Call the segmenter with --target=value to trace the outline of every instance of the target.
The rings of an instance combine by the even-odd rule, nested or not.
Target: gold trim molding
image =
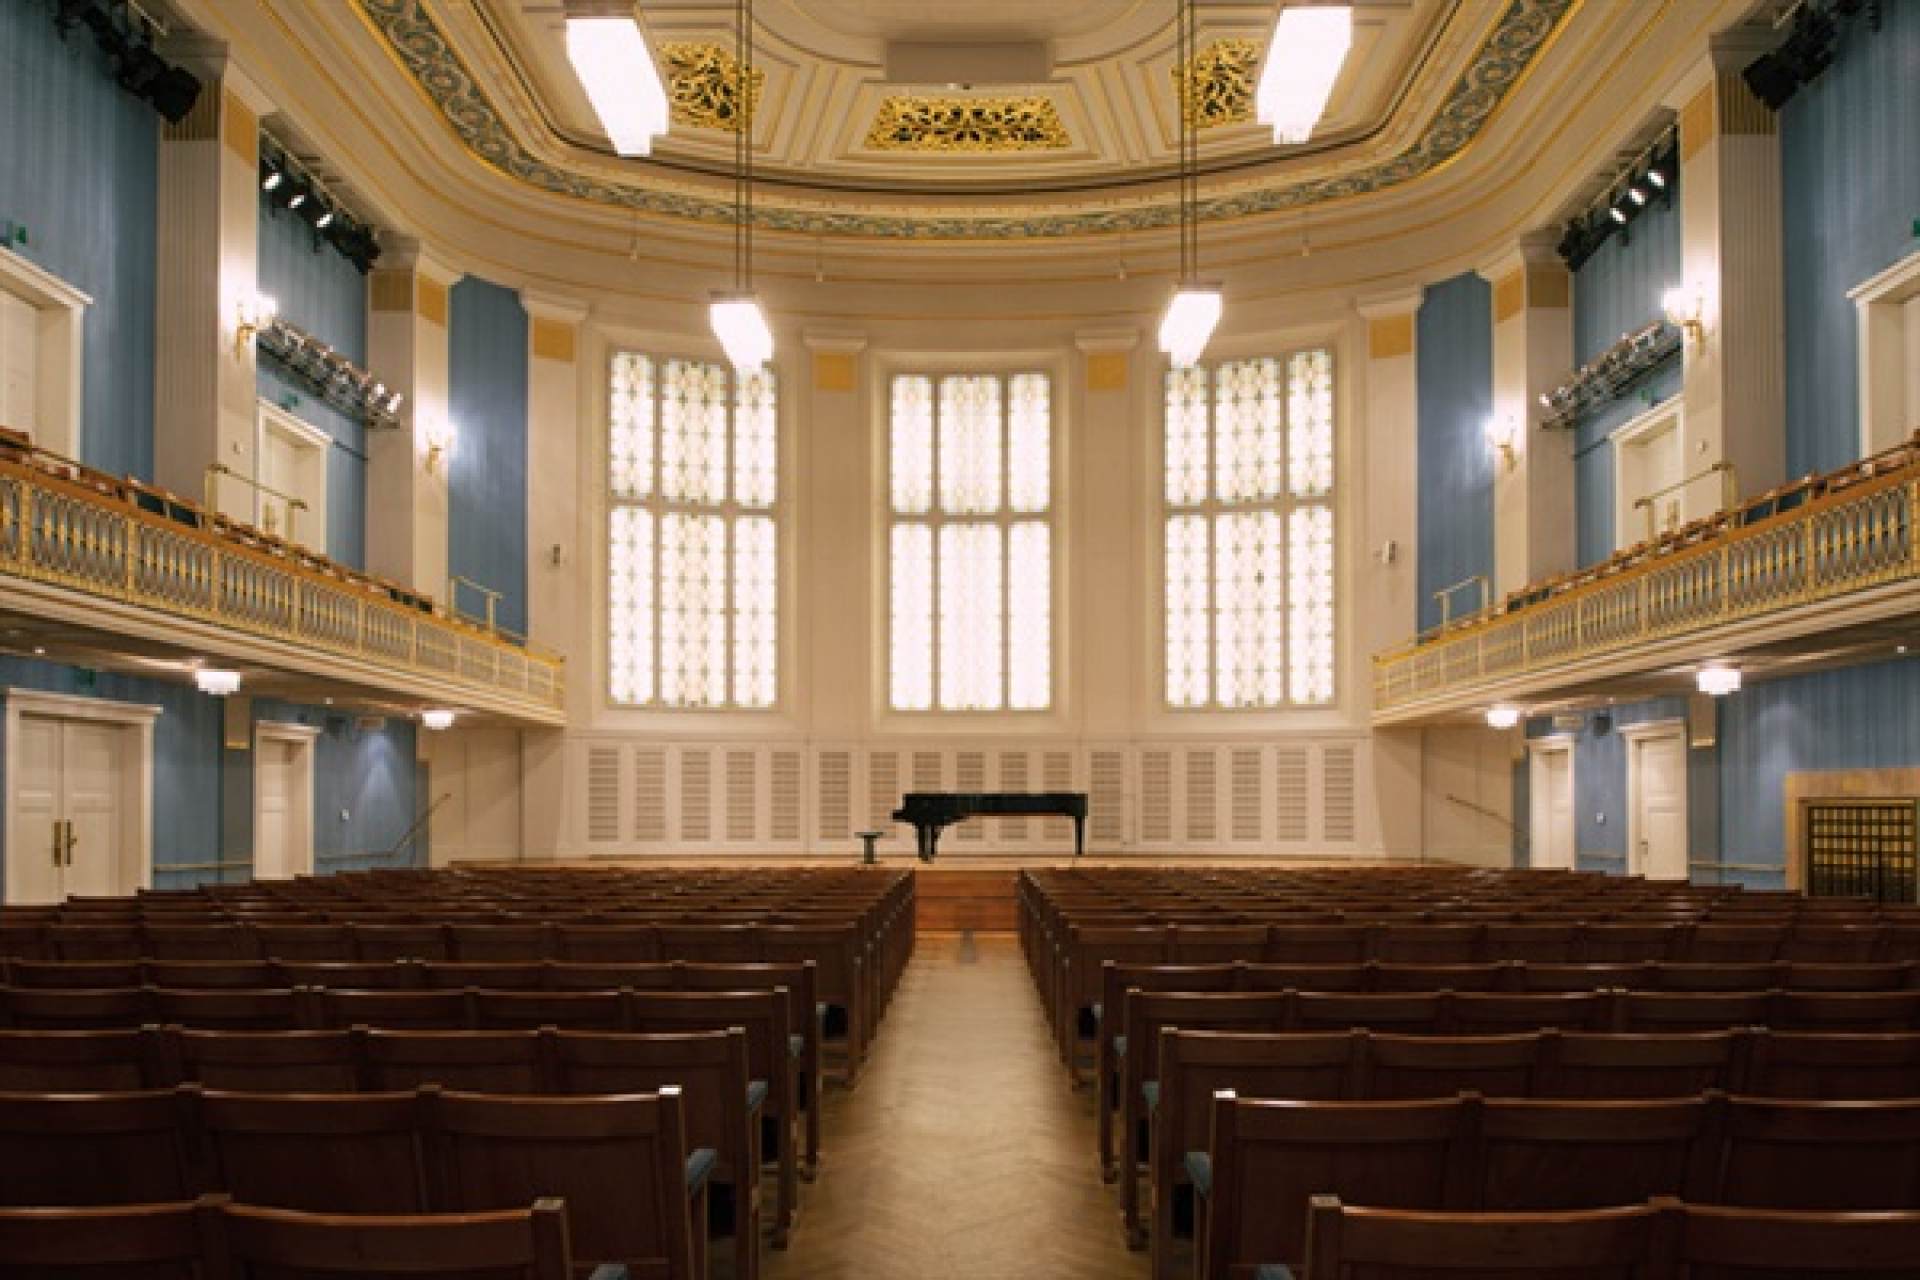
[[[1200,52],[1183,67],[1177,65],[1168,69],[1176,91],[1180,92],[1196,128],[1202,131],[1254,120],[1255,80],[1264,43],[1248,38],[1221,39]]]
[[[895,96],[883,99],[864,142],[871,150],[959,153],[998,153],[1064,149],[1072,144],[1052,99],[1039,95],[991,98]]]
[[[694,42],[663,43],[659,54],[668,71],[671,122],[730,133],[739,133],[744,116],[740,102],[742,68],[732,52],[717,44]],[[761,105],[766,78],[763,70],[756,67],[751,73],[750,104],[756,116]]]

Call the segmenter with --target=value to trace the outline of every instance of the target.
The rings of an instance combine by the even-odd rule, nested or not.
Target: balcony
[[[358,572],[161,490],[108,476],[32,448],[7,432],[0,439],[0,613],[31,625],[56,624],[98,650],[148,654],[157,661],[185,655],[249,663],[290,677],[328,682],[370,699],[454,706],[528,726],[564,724],[564,661],[437,608],[430,598]]]
[[[1489,610],[1444,626],[1374,659],[1374,723],[1381,727],[1442,719],[1497,701],[1572,702],[1599,690],[1654,693],[1690,687],[1690,670],[1703,657],[1736,659],[1760,672],[1837,665],[1888,655],[1915,628],[1902,621],[1920,613],[1920,438],[1840,471],[1795,483],[1620,553],[1599,566],[1518,591]]]

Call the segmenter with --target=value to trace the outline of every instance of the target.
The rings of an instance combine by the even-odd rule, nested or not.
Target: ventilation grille
[[[706,842],[712,839],[712,805],[713,795],[711,754],[704,750],[688,750],[681,753],[680,835],[683,840],[691,842]]]
[[[1022,792],[1030,790],[1029,775],[1029,760],[1026,752],[1001,752],[998,759],[999,777],[999,790],[1007,792]],[[1030,837],[1028,820],[1024,818],[1006,818],[997,821],[997,837],[1006,844],[1026,844]]]
[[[1042,790],[1049,792],[1069,791],[1073,789],[1073,761],[1071,752],[1051,750],[1044,753],[1042,761]],[[1046,818],[1041,820],[1043,838],[1050,843],[1065,843],[1072,839],[1072,820],[1060,818]]]
[[[847,750],[827,750],[818,753],[818,837],[822,842],[843,843],[852,839],[852,752]]]
[[[900,756],[894,752],[874,752],[868,756],[868,829],[887,832],[887,840],[892,841],[898,830],[892,820],[891,814],[899,805],[903,790],[900,784]]]
[[[771,840],[786,843],[798,843],[802,836],[802,754],[794,750],[775,750],[770,757],[770,775],[771,793],[769,835]]]
[[[1309,830],[1309,811],[1308,750],[1302,746],[1279,746],[1275,751],[1276,826],[1275,839],[1280,842],[1306,842]]]
[[[1186,752],[1185,800],[1186,804],[1185,837],[1189,842],[1211,842],[1217,839],[1217,756],[1211,749],[1196,749]]]
[[[1231,754],[1231,839],[1237,842],[1259,842],[1262,837],[1262,819],[1261,752],[1259,748],[1235,748]]]
[[[985,753],[978,751],[960,751],[955,756],[955,790],[964,793],[978,793],[986,790]],[[955,839],[966,845],[980,845],[985,843],[990,824],[977,820],[958,823]]]
[[[634,772],[634,839],[643,843],[662,844],[668,840],[667,769],[667,753],[661,749],[638,749],[635,753]]]
[[[726,840],[736,842],[752,842],[756,833],[756,794],[758,779],[758,759],[755,752],[743,750],[733,750],[726,753],[726,812],[725,822]]]
[[[1146,843],[1170,843],[1173,838],[1172,752],[1168,750],[1148,750],[1141,753],[1140,838]]]
[[[936,792],[942,789],[943,770],[941,753],[937,751],[914,751],[912,755],[912,790],[918,792]]]
[[[1090,753],[1089,839],[1097,846],[1109,850],[1117,848],[1124,842],[1125,770],[1125,753],[1120,750],[1097,750]]]
[[[1322,757],[1323,777],[1323,837],[1330,842],[1350,842],[1355,838],[1356,815],[1356,750],[1351,746],[1329,746],[1324,749]]]
[[[619,749],[615,747],[591,747],[588,753],[587,784],[587,836],[590,842],[601,843],[618,842],[620,832],[619,811]]]

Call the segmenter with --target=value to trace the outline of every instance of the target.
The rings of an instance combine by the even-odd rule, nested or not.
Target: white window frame
[[[1174,503],[1167,498],[1168,438],[1167,383],[1172,370],[1163,365],[1155,386],[1160,429],[1154,458],[1153,493],[1159,504],[1155,569],[1160,584],[1159,611],[1153,633],[1159,677],[1158,704],[1161,711],[1177,717],[1220,714],[1251,716],[1283,712],[1339,710],[1344,678],[1345,586],[1340,570],[1344,452],[1342,448],[1341,344],[1331,338],[1286,344],[1277,349],[1250,350],[1200,362],[1208,375],[1206,471],[1207,495],[1195,503]],[[1218,605],[1211,605],[1208,647],[1208,697],[1200,703],[1182,704],[1172,698],[1173,672],[1167,657],[1173,584],[1167,572],[1168,533],[1175,517],[1195,516],[1205,520],[1208,531],[1207,587],[1210,602],[1217,598],[1217,563],[1211,550],[1218,517],[1225,514],[1271,512],[1280,516],[1283,538],[1282,574],[1289,584],[1281,602],[1283,661],[1287,663],[1287,695],[1278,702],[1227,704],[1218,700]],[[1289,481],[1275,498],[1252,501],[1227,501],[1216,496],[1215,464],[1218,436],[1214,379],[1220,366],[1270,358],[1284,366],[1296,355],[1324,351],[1330,363],[1332,482],[1323,496],[1294,496]],[[1332,527],[1330,675],[1330,694],[1321,701],[1298,701],[1292,694],[1290,640],[1283,632],[1291,623],[1291,550],[1284,541],[1293,511],[1324,508]],[[1280,468],[1284,476],[1289,471],[1289,423],[1283,416]]]
[[[85,314],[93,299],[10,249],[0,248],[0,289],[25,302],[38,313],[36,407],[37,422],[31,434],[36,446],[75,460],[81,456],[83,389],[82,370]]]
[[[774,497],[766,507],[749,506],[737,499],[732,484],[736,428],[739,372],[723,359],[631,341],[614,341],[606,347],[601,366],[601,428],[597,453],[602,510],[599,530],[603,555],[596,581],[602,593],[607,590],[613,568],[613,525],[616,513],[625,508],[649,511],[653,525],[653,612],[648,638],[654,653],[652,696],[643,702],[616,698],[612,687],[614,638],[611,598],[599,609],[599,633],[606,646],[599,694],[606,708],[622,713],[763,715],[783,711],[787,694],[787,663],[790,604],[786,592],[788,575],[787,491],[791,478],[785,463],[783,417],[784,377],[776,364],[765,369],[774,378]],[[728,532],[727,699],[712,703],[667,702],[662,696],[660,581],[660,532],[664,516],[675,513],[710,515],[722,518]],[[665,497],[661,483],[660,414],[664,368],[674,361],[723,368],[729,377],[724,471],[727,476],[727,498],[717,503]],[[731,559],[736,524],[744,517],[767,519],[773,527],[774,617],[773,697],[765,704],[744,704],[736,698],[732,655],[735,618],[731,603],[735,584]],[[614,361],[623,354],[643,357],[653,364],[655,417],[650,492],[637,499],[616,493],[613,482],[612,397]]]
[[[888,370],[877,394],[882,407],[882,508],[885,518],[881,546],[884,579],[880,598],[885,617],[881,652],[885,654],[881,701],[886,714],[896,716],[982,717],[1001,716],[1032,718],[1056,714],[1060,702],[1059,527],[1061,504],[1059,444],[1062,427],[1061,380],[1055,368],[1038,363],[999,367],[959,367],[904,365]],[[1001,685],[999,706],[950,709],[941,705],[940,621],[939,617],[940,535],[945,526],[996,525],[1000,531],[1003,566],[1001,588]],[[945,378],[997,378],[1001,389],[1001,503],[992,513],[954,513],[943,511],[940,502],[940,384]],[[893,629],[894,568],[893,541],[896,529],[910,525],[928,528],[933,545],[928,589],[933,603],[929,636],[930,704],[926,707],[900,707],[894,702]],[[1011,602],[1014,569],[1011,531],[1015,525],[1042,525],[1049,550],[1048,617],[1048,673],[1046,701],[1040,706],[1014,708],[1012,658],[1014,642]],[[901,378],[925,378],[932,384],[931,497],[927,511],[912,513],[897,511],[893,499],[894,424],[892,410],[894,384]],[[1025,375],[1045,378],[1048,391],[1048,479],[1046,507],[1039,511],[1016,511],[1012,505],[1012,380]]]

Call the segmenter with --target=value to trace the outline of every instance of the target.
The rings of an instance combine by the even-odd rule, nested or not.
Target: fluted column
[[[1139,650],[1139,618],[1153,609],[1144,598],[1146,585],[1134,568],[1143,536],[1140,508],[1135,503],[1090,501],[1070,504],[1070,517],[1077,526],[1070,544],[1080,552],[1081,561],[1065,563],[1070,604],[1055,633],[1070,646],[1064,674],[1081,689],[1127,689],[1146,684],[1145,703],[1155,705],[1165,696]],[[1129,492],[1139,451],[1135,432],[1156,417],[1151,407],[1158,384],[1158,359],[1138,357],[1139,331],[1131,327],[1078,331],[1080,410],[1067,419],[1082,437],[1068,442],[1067,457],[1074,473],[1067,481],[1069,493],[1122,494]],[[1136,710],[1124,700],[1081,697],[1069,689],[1065,702],[1078,713],[1085,736],[1120,736],[1131,732]]]
[[[1495,459],[1495,597],[1576,567],[1577,555],[1572,434],[1565,431],[1542,432],[1540,394],[1562,381],[1572,364],[1571,278],[1548,236],[1527,236],[1480,273],[1493,282],[1493,433],[1505,447],[1489,443],[1501,455]]]

